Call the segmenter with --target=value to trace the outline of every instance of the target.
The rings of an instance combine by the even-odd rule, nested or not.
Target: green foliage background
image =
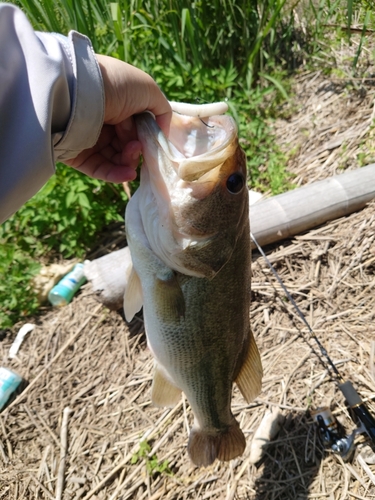
[[[278,193],[290,188],[290,180],[285,172],[286,156],[278,149],[268,122],[276,113],[278,103],[288,98],[288,74],[310,55],[318,55],[324,51],[323,32],[327,23],[343,22],[350,24],[355,13],[365,27],[374,24],[374,15],[369,0],[196,0],[120,0],[116,2],[101,0],[19,0],[18,4],[25,12],[36,30],[64,33],[74,29],[89,36],[96,52],[117,57],[137,66],[152,75],[170,100],[189,102],[210,102],[226,99],[237,122],[248,160],[250,182],[253,188]],[[91,179],[63,165],[57,165],[57,173],[41,191],[0,228],[0,274],[8,278],[0,281],[0,327],[6,327],[23,317],[36,311],[37,305],[30,283],[30,278],[38,272],[40,261],[47,262],[57,257],[82,257],[94,245],[100,231],[112,221],[122,220],[127,200],[122,188]],[[296,22],[296,11],[308,27],[304,32]]]

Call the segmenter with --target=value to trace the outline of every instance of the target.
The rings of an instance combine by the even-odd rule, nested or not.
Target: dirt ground
[[[340,392],[317,354],[316,346],[259,254],[254,251],[253,266],[251,322],[261,354],[264,370],[262,394],[248,406],[235,388],[232,409],[247,438],[247,449],[242,457],[225,464],[217,462],[205,469],[196,468],[190,463],[186,450],[188,430],[193,418],[185,399],[172,409],[154,408],[149,400],[153,363],[146,343],[141,315],[127,325],[119,313],[111,312],[98,303],[88,283],[68,307],[48,311],[37,320],[37,326],[26,338],[15,361],[7,358],[17,327],[0,341],[0,365],[13,368],[29,382],[28,386],[0,416],[0,499],[159,499],[217,499],[296,500],[319,499],[335,500],[375,498],[375,465],[367,465],[358,457],[368,440],[364,434],[357,437],[354,456],[348,463],[322,446],[309,409],[328,405],[349,434],[354,427]],[[344,378],[352,381],[371,411],[375,416],[375,275],[375,202],[361,211],[323,225],[305,234],[266,248],[267,254]],[[277,122],[276,131],[280,145],[295,152],[288,166],[298,186],[372,163],[375,147],[371,125],[374,113],[374,79],[358,80],[328,78],[320,72],[305,71],[296,78],[292,117]],[[286,419],[276,439],[268,445],[263,460],[255,466],[250,463],[249,453],[253,435],[268,408],[278,408]],[[124,239],[116,233],[102,249],[104,254],[122,245]],[[63,444],[65,435],[68,439],[66,452]]]

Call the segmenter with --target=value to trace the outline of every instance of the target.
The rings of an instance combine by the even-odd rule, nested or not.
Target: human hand
[[[170,105],[153,79],[146,73],[120,60],[107,56],[97,55],[98,60],[104,84],[105,100],[105,113],[103,126],[96,144],[91,148],[84,150],[76,158],[65,161],[66,163],[89,176],[110,182],[118,183],[135,179],[141,151],[141,144],[138,139],[133,115],[148,110],[154,114],[159,125],[167,135],[172,114]]]

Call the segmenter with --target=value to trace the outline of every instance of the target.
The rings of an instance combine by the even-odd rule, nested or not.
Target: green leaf
[[[72,204],[76,202],[77,198],[77,195],[75,191],[71,190],[67,193],[65,200],[66,207],[69,208]]]
[[[78,195],[78,201],[81,206],[85,208],[90,209],[90,203],[88,198],[86,194],[82,192],[81,191]]]
[[[267,74],[259,73],[260,77],[261,76],[272,83],[280,92],[282,96],[283,96],[285,100],[289,100],[289,97],[284,87],[280,81],[272,76]]]

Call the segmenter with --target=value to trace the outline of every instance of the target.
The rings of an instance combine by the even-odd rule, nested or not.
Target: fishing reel
[[[347,435],[344,428],[332,413],[328,407],[324,407],[311,411],[311,415],[317,426],[321,440],[324,446],[331,449],[332,452],[341,456],[344,461],[348,461],[352,457],[355,447],[354,441],[357,434],[366,433],[374,445],[375,441],[375,420],[369,412],[362,401],[355,406],[349,407],[351,411],[353,421],[357,422],[357,427],[353,430],[351,434]],[[346,383],[351,386],[350,382]]]
[[[319,435],[323,444],[326,448],[330,448],[332,452],[341,456],[344,461],[348,461],[351,458],[354,451],[354,440],[357,433],[362,432],[361,428],[356,428],[350,435],[346,435],[345,430],[338,420],[337,420],[328,407],[323,407],[311,411],[311,415],[318,429]]]

